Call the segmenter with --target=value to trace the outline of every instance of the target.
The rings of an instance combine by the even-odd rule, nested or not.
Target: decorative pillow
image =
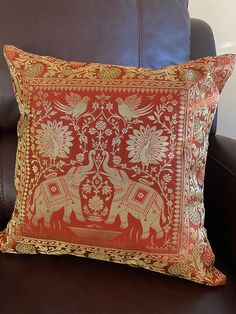
[[[210,285],[220,285],[225,283],[225,276],[213,266],[214,256],[208,241],[204,224],[203,184],[209,132],[219,94],[232,71],[235,57],[231,55],[204,58],[181,65],[155,70],[141,68],[62,61],[51,57],[44,57],[24,52],[12,46],[5,46],[5,54],[13,79],[15,92],[21,116],[18,125],[18,144],[15,177],[17,196],[13,216],[5,231],[0,234],[0,247],[2,252],[19,253],[69,254],[136,266]]]

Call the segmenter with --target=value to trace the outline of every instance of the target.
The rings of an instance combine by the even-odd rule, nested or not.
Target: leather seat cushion
[[[131,269],[127,266],[69,256],[50,256],[8,255],[0,254],[0,268],[1,272],[0,285],[1,302],[0,307],[1,314],[33,314],[43,314],[47,313],[54,314],[119,314],[123,313],[148,314],[190,314],[213,314],[234,314],[236,306],[236,283],[231,275],[226,286],[216,287],[209,287],[136,268]],[[11,301],[14,295],[14,302]]]

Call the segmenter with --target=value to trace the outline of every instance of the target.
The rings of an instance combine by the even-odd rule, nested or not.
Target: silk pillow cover
[[[15,176],[15,182],[17,195],[13,216],[5,231],[0,234],[0,248],[2,252],[19,253],[69,254],[136,266],[210,285],[220,285],[225,283],[225,276],[213,266],[214,258],[204,227],[203,185],[209,133],[219,94],[232,71],[235,59],[233,55],[205,58],[179,65],[156,70],[132,67],[62,61],[51,57],[40,56],[25,52],[13,46],[5,46],[4,53],[11,72],[16,97],[21,115],[18,124],[18,143]]]

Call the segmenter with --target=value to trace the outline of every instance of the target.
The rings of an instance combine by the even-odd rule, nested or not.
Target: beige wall
[[[190,16],[202,19],[209,23],[212,28],[215,37],[217,52],[217,54],[229,53],[236,53],[236,0],[189,0],[189,4]],[[236,139],[236,69],[225,87],[222,93],[219,104],[217,133],[226,136],[231,137]]]

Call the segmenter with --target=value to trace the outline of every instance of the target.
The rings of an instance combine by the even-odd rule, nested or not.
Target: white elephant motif
[[[161,220],[164,224],[167,221],[164,213],[164,203],[162,197],[151,187],[149,185],[131,180],[123,170],[119,170],[108,166],[108,162],[109,156],[108,152],[104,152],[105,158],[103,163],[103,167],[115,189],[114,196],[109,214],[106,223],[110,224],[114,223],[115,219],[119,215],[121,222],[120,227],[124,229],[128,227],[129,224],[128,219],[128,213],[129,213],[140,221],[142,228],[142,233],[141,238],[146,240],[149,236],[151,227],[156,233],[157,238],[162,238],[164,234],[161,225]]]
[[[39,219],[43,218],[44,226],[48,228],[50,227],[50,222],[52,214],[64,207],[64,212],[63,219],[66,223],[70,223],[70,217],[72,212],[74,212],[78,221],[85,221],[85,218],[83,216],[81,203],[78,186],[86,177],[88,172],[93,168],[94,162],[92,157],[95,153],[95,151],[91,150],[88,155],[89,162],[86,166],[72,167],[65,175],[47,179],[41,183],[36,189],[34,193],[33,200],[31,207],[31,212],[35,211],[35,214],[32,220],[33,225],[37,225]]]

